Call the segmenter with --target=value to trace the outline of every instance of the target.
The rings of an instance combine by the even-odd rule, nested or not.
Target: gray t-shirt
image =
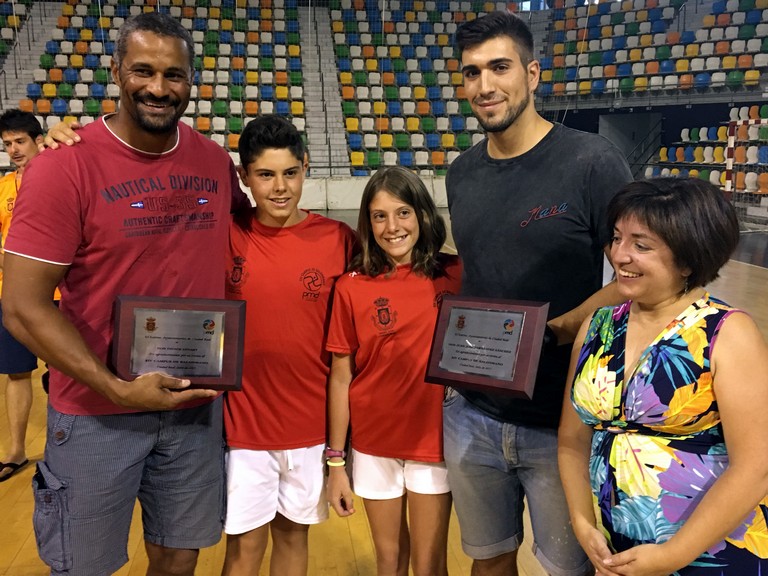
[[[455,160],[448,171],[446,183],[453,236],[464,265],[462,295],[550,302],[549,319],[558,316],[576,307],[601,287],[603,251],[611,236],[606,223],[606,207],[610,198],[633,178],[623,154],[605,138],[555,124],[548,134],[530,151],[511,159],[494,160],[487,154],[487,140],[480,142]],[[554,427],[558,426],[571,346],[560,346],[542,353],[534,396],[530,401],[466,390],[459,390],[471,403],[499,420],[534,426]]]

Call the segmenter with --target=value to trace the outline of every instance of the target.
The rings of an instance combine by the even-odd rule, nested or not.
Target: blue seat
[[[438,86],[431,86],[427,88],[427,98],[432,101],[442,100],[441,88]]]
[[[369,16],[369,29],[372,34],[378,34],[383,33],[383,24],[377,14],[375,20]],[[298,21],[297,23],[297,33],[298,31]]]
[[[279,45],[283,45],[287,44],[287,40],[286,33],[282,31],[278,31],[274,32],[273,40],[274,44]]]
[[[67,83],[73,85],[79,82],[79,75],[76,69],[70,68],[66,68],[63,72],[63,80]]]
[[[103,43],[109,41],[109,33],[107,29],[99,28],[93,31],[93,40],[99,42]]]
[[[661,8],[656,7],[648,10],[648,21],[654,22],[662,19],[663,13]]]
[[[290,116],[290,103],[285,100],[278,100],[275,104],[276,109],[275,110],[278,115],[285,116]]]
[[[413,152],[409,151],[401,151],[399,154],[399,161],[400,165],[404,166],[409,167],[413,166]]]
[[[548,83],[539,83],[537,91],[541,97],[547,97],[552,95],[553,89],[552,84]]]
[[[370,175],[369,171],[365,169],[364,169],[357,168],[353,169],[352,174],[354,176],[361,177],[365,177]]]
[[[249,20],[256,20],[256,21],[260,20],[260,8],[257,6],[250,6],[246,8],[246,18]]]
[[[348,34],[347,35],[347,45],[361,45],[360,36],[360,34],[356,33],[350,33]]]
[[[427,133],[425,136],[425,143],[427,148],[431,150],[439,149],[441,146],[441,141],[440,134],[436,133]]]
[[[724,13],[726,10],[726,4],[727,4],[725,0],[716,0],[712,5],[711,13],[714,15],[718,15]]]
[[[105,88],[102,84],[96,83],[90,84],[90,94],[93,98],[98,99],[104,99],[106,94]]]
[[[613,49],[616,50],[620,50],[625,48],[626,46],[626,36],[617,36],[613,37]]]
[[[401,54],[402,58],[407,59],[411,59],[415,58],[415,47],[411,45],[401,46]]]
[[[712,126],[707,129],[707,132],[706,139],[710,141],[717,141],[718,137],[717,138],[718,127],[716,126]]]
[[[694,153],[694,147],[690,145],[689,145],[684,148],[684,158],[686,162],[694,162],[695,158]]]
[[[431,109],[432,107],[432,114],[436,116],[441,116],[445,115],[446,111],[445,100],[437,100],[432,102]]]
[[[358,134],[348,133],[348,140],[349,146],[351,150],[363,150],[363,142],[362,135]]]
[[[694,80],[694,87],[698,89],[706,89],[710,87],[711,81],[711,74],[704,72],[695,75]]]
[[[233,57],[245,57],[247,52],[245,44],[240,43],[232,44],[231,51]]]
[[[651,32],[654,34],[658,34],[665,33],[667,29],[667,23],[662,20],[657,20],[652,23]]]
[[[759,25],[762,21],[762,12],[759,10],[751,10],[746,13],[745,19],[745,23],[755,25]]]
[[[426,22],[421,22],[419,25],[419,32],[422,34],[432,34],[433,32],[433,26],[431,22],[425,21]]]
[[[86,28],[91,30],[95,30],[98,26],[98,20],[93,16],[86,16],[83,20],[83,28]]]
[[[84,67],[90,69],[96,69],[100,68],[100,60],[98,56],[94,54],[86,54],[84,58]]]
[[[566,39],[565,31],[561,30],[560,31],[556,31],[554,34],[554,42],[557,43],[564,43]]]
[[[413,46],[421,46],[425,45],[424,36],[423,34],[412,34],[411,37],[411,42]]]
[[[58,41],[50,40],[45,43],[45,53],[55,55],[60,53],[60,46]]]
[[[660,74],[672,74],[676,73],[674,61],[670,60],[664,60],[660,62]]]
[[[565,77],[566,81],[575,81],[577,78],[578,69],[575,67],[570,67],[565,69]]]
[[[64,30],[64,39],[70,42],[75,42],[79,40],[79,33],[77,29],[71,27]]]
[[[592,95],[599,95],[604,93],[605,89],[605,81],[601,79],[596,79],[592,81],[591,90]]]
[[[260,87],[260,94],[262,100],[274,100],[274,87],[270,85],[264,85]]]
[[[5,2],[2,4],[0,4],[0,15],[7,16],[9,16],[13,14],[13,10],[14,8],[11,2]]]
[[[296,20],[290,20],[286,22],[286,31],[290,33],[297,33],[300,31],[299,22]]]
[[[681,34],[680,39],[680,43],[685,45],[693,43],[696,41],[695,36],[695,32],[690,30],[684,30]]]
[[[545,56],[540,59],[540,68],[543,70],[552,69],[553,65],[553,58],[548,56]]]
[[[347,58],[339,58],[338,61],[338,70],[341,72],[347,72],[351,71],[351,60]]]
[[[54,115],[63,116],[67,114],[68,109],[68,105],[67,101],[61,98],[57,98],[52,101],[51,110]]]
[[[395,81],[398,86],[406,86],[410,85],[410,80],[407,72],[396,72],[395,75]]]
[[[465,120],[463,116],[450,116],[450,125],[451,131],[455,132],[459,132],[464,131],[465,127]]]
[[[118,4],[115,8],[115,17],[125,18],[124,19],[130,16],[130,12],[128,6],[122,4]]]
[[[762,165],[768,164],[768,146],[763,145],[758,147],[758,160],[759,164],[764,164]]]
[[[395,10],[391,12],[391,21],[394,22],[401,22],[405,21],[405,14],[403,10]]]
[[[588,39],[591,40],[597,40],[601,38],[601,32],[600,28],[588,28]]]
[[[42,97],[42,90],[40,85],[36,83],[29,83],[27,86],[27,97],[34,100]]]
[[[200,71],[196,70],[195,70],[193,75],[193,79],[192,81],[194,85],[200,85],[200,77],[201,79]]]
[[[676,176],[679,178],[688,178],[689,176],[689,170],[686,168],[680,168],[679,174]]]
[[[602,53],[602,65],[609,65],[615,63],[615,57],[616,55],[615,50],[607,50]]]
[[[428,47],[428,52],[429,58],[434,59],[432,60],[442,58],[442,49],[439,45],[433,45]]]
[[[203,18],[195,18],[193,21],[193,30],[205,32],[207,29],[207,20]]]
[[[342,21],[347,22],[356,22],[356,17],[355,12],[352,8],[342,9]]]
[[[601,18],[600,15],[593,15],[588,17],[587,22],[587,27],[592,28],[599,28],[600,26],[600,22]]]
[[[392,63],[391,59],[387,58],[381,58],[378,62],[380,72],[392,72]],[[300,67],[300,60],[298,63]]]
[[[233,70],[230,75],[230,80],[231,84],[241,86],[245,84],[245,73],[241,70]]]
[[[627,77],[632,75],[632,63],[621,63],[617,68],[617,77]]]
[[[115,47],[115,43],[112,41],[106,41],[108,42],[104,42],[103,49],[104,47],[104,53],[107,55],[113,55]]]
[[[432,62],[433,61],[428,58],[423,58],[418,61],[419,66],[419,70],[422,72],[428,72],[432,71],[433,67]]]
[[[677,147],[671,146],[668,149],[667,157],[670,162],[675,162],[676,160],[676,155]]]
[[[260,44],[259,50],[259,54],[264,57],[272,57],[274,53],[273,46],[272,44]]]
[[[605,15],[610,14],[611,7],[610,3],[600,3],[602,4],[598,4],[598,14],[601,15]]]
[[[219,32],[219,37],[221,45],[222,44],[231,44],[233,40],[233,36],[231,31],[227,30],[224,30]]]

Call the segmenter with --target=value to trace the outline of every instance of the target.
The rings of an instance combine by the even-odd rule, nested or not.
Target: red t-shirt
[[[399,266],[391,276],[381,275],[373,278],[357,273],[348,273],[337,282],[327,347],[330,352],[354,354],[356,372],[349,391],[353,449],[371,455],[429,462],[442,461],[442,409],[443,387],[426,383],[424,379],[440,300],[446,294],[459,294],[461,275],[461,266],[456,256],[446,256],[445,276],[433,279],[412,272],[410,265]]]
[[[69,267],[60,287],[62,295],[60,310],[78,330],[88,346],[102,361],[107,362],[113,333],[113,307],[117,294],[201,298],[224,298],[224,262],[232,202],[243,197],[232,161],[222,148],[180,122],[178,144],[171,150],[160,155],[141,152],[125,144],[109,131],[102,118],[78,132],[82,139],[79,145],[41,153],[28,167],[14,212],[13,225],[6,242],[6,252]],[[55,409],[63,413],[83,415],[114,414],[132,412],[51,367],[50,400]]]
[[[235,224],[231,226],[226,278],[227,298],[246,300],[246,325],[242,390],[227,394],[225,406],[225,430],[229,446],[258,450],[291,449],[324,443],[326,434],[326,394],[330,354],[324,350],[333,285],[346,269],[355,245],[355,234],[346,224],[311,213],[301,222],[288,228],[271,228],[256,222],[254,210],[250,231]]]

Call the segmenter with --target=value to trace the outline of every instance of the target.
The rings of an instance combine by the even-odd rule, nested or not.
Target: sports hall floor
[[[363,509],[359,507],[359,512],[348,519],[338,519],[332,511],[330,521],[310,529],[309,576],[375,576],[375,559],[370,533]],[[9,481],[0,484],[0,576],[41,576],[49,573],[37,556],[31,521],[33,504],[30,484],[34,466],[30,465]],[[737,252],[711,287],[711,292],[731,304],[748,310],[759,324],[764,335],[768,339],[768,232],[743,233]],[[40,386],[38,369],[33,376],[34,399],[27,435],[27,453],[32,463],[42,457],[45,439],[45,394]],[[141,541],[139,513],[137,509],[129,542],[129,563],[116,573],[121,576],[137,576],[146,574],[147,560]],[[470,575],[471,563],[461,550],[458,524],[454,514],[450,525],[448,568],[452,576]],[[202,551],[196,574],[200,576],[219,576],[225,548],[223,541],[216,546]],[[546,576],[530,551],[530,529],[520,553],[521,575],[526,576]],[[8,432],[5,416],[3,411],[0,420],[0,452],[5,452]],[[330,215],[354,226],[356,212],[339,212]],[[5,383],[0,385],[0,411],[5,407]],[[268,575],[268,555],[260,574]],[[452,248],[450,237],[446,247],[449,252]]]

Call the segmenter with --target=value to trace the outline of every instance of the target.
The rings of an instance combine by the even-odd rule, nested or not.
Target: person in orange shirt
[[[37,367],[37,357],[14,338],[2,325],[2,306],[0,300],[0,374],[7,374],[6,401],[10,445],[0,464],[0,482],[6,481],[28,464],[25,448],[26,429],[32,402],[31,372]],[[43,131],[36,117],[31,113],[13,109],[0,116],[0,135],[5,149],[17,170],[0,179],[0,229],[3,247],[10,226],[14,206],[23,174],[28,164],[38,153],[38,145],[43,141]],[[0,289],[2,285],[2,268],[4,255],[0,249]]]
[[[350,271],[337,282],[326,349],[333,353],[328,396],[329,432],[326,456],[329,472],[327,493],[330,504],[341,517],[354,513],[352,493],[345,467],[344,443],[351,423],[351,452],[354,460],[353,477],[355,494],[363,498],[375,544],[378,576],[408,574],[409,563],[416,576],[446,576],[447,532],[452,501],[443,454],[442,431],[443,387],[424,382],[434,324],[443,295],[459,293],[462,267],[457,257],[439,252],[446,238],[446,228],[425,186],[415,174],[400,166],[377,171],[364,190],[358,223],[362,253],[351,262]]]

